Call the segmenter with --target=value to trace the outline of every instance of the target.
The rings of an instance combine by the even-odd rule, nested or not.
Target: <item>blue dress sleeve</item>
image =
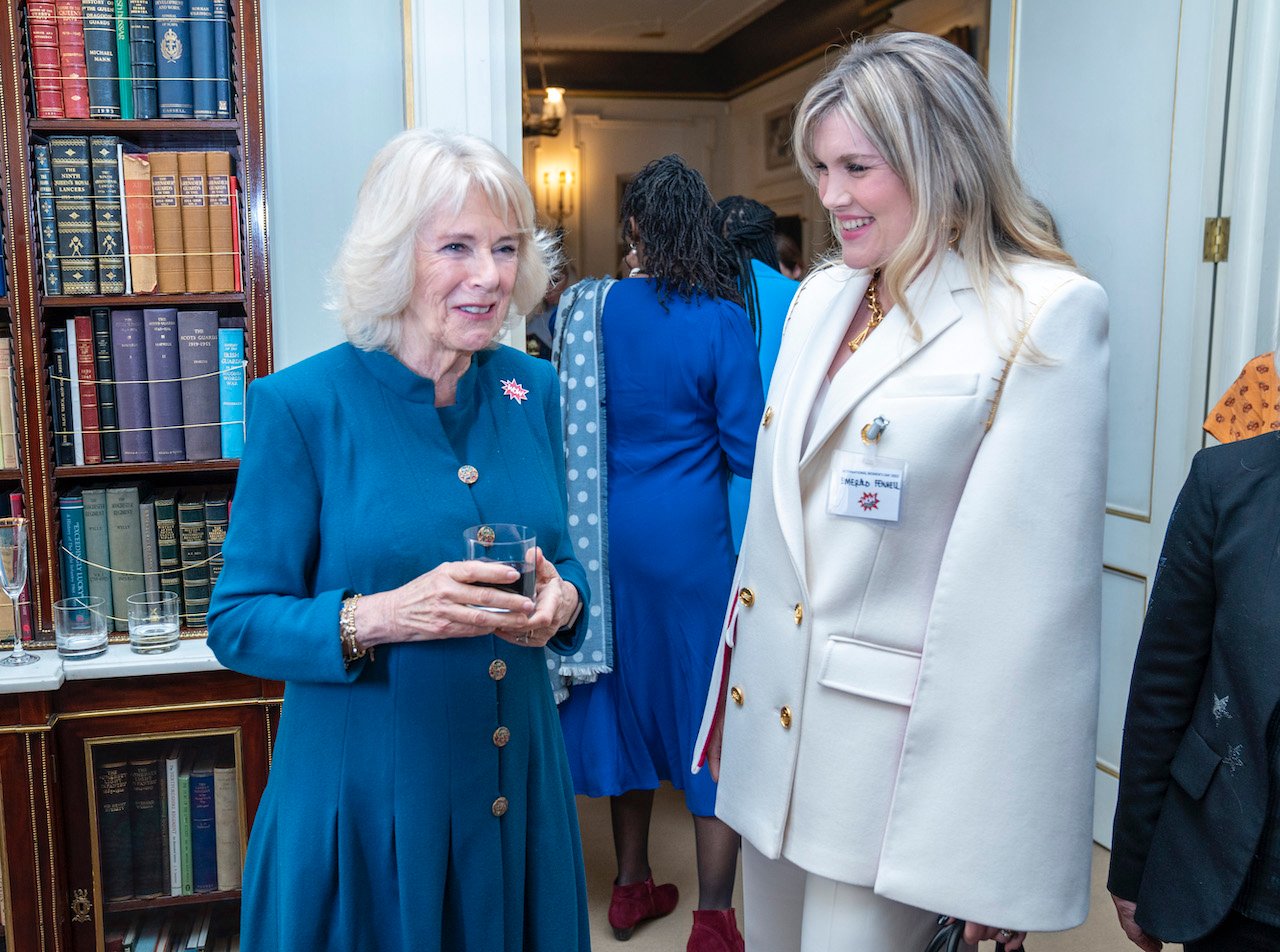
[[[725,305],[723,314],[717,323],[718,335],[714,349],[715,371],[715,400],[720,445],[732,474],[750,479],[759,424],[763,411],[763,393],[755,341],[745,311],[733,305]]]
[[[313,579],[320,548],[321,479],[295,416],[281,392],[269,378],[255,382],[248,392],[246,439],[233,505],[234,514],[223,549],[224,566],[212,596],[208,618],[208,644],[223,666],[252,676],[278,680],[342,683],[355,679],[363,668],[363,662],[344,666],[337,621],[345,591],[313,592]]]

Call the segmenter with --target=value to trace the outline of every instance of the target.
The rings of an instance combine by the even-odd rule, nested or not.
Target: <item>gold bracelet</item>
[[[367,655],[372,659],[372,649],[361,647],[358,640],[355,616],[357,604],[362,596],[358,593],[343,600],[339,618],[339,629],[344,665],[349,666]]]

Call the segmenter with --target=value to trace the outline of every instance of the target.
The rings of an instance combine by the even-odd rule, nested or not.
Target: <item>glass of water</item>
[[[154,654],[166,652],[176,648],[179,642],[179,601],[176,593],[165,591],[145,591],[127,596],[128,624],[131,648],[135,653]]]
[[[61,599],[54,604],[54,623],[58,656],[67,659],[83,659],[97,657],[106,651],[108,643],[107,620],[103,610],[105,603],[104,598],[96,596],[74,596]]]

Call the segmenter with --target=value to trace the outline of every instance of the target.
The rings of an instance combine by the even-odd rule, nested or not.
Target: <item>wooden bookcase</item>
[[[137,480],[154,485],[177,486],[233,482],[237,462],[223,460],[175,463],[117,463],[94,466],[55,465],[49,383],[51,323],[98,306],[208,308],[244,314],[246,326],[245,354],[248,380],[270,373],[272,365],[261,60],[257,0],[232,0],[233,72],[232,82],[235,120],[93,120],[36,118],[25,41],[26,0],[5,0],[0,35],[3,50],[5,205],[10,249],[9,323],[15,344],[22,466],[19,476],[31,525],[32,610],[37,646],[52,646],[52,604],[60,597],[58,492],[73,485],[100,485],[112,481]],[[241,221],[244,293],[110,296],[61,295],[47,297],[42,294],[39,235],[35,210],[32,138],[62,133],[111,133],[145,149],[229,150],[244,194]]]
[[[264,376],[272,367],[262,72],[258,0],[230,0],[233,120],[93,120],[37,118],[26,31],[27,0],[3,0],[0,11],[0,212],[4,219],[8,294],[0,298],[0,335],[12,337],[21,468],[0,471],[0,491],[21,487],[30,524],[29,579],[34,649],[54,648],[52,605],[61,596],[59,494],[67,489],[127,482],[169,487],[234,486],[236,460],[70,466],[56,464],[50,394],[50,326],[93,307],[153,307],[204,308],[245,317],[246,380]],[[237,769],[241,848],[266,782],[274,723],[278,718],[282,686],[224,671],[67,682],[57,689],[0,695],[0,906],[3,916],[0,949],[102,951],[106,924],[132,908],[129,901],[106,902],[102,892],[102,860],[96,840],[94,757],[118,752],[157,751],[173,744],[211,745]],[[32,140],[62,133],[117,135],[144,150],[228,150],[241,191],[242,294],[45,296],[43,290]],[[239,892],[133,901],[157,908],[215,904],[234,908]],[[183,639],[202,639],[204,630],[184,630]]]

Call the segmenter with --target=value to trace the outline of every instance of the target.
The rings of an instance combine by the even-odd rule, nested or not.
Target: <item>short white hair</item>
[[[529,189],[515,165],[488,141],[474,136],[411,128],[393,138],[376,154],[363,180],[352,221],[330,273],[331,295],[329,306],[336,311],[349,341],[359,349],[398,352],[403,320],[414,290],[417,239],[425,224],[437,216],[457,217],[473,189],[484,195],[494,212],[508,220],[519,240],[516,277],[508,320],[531,312],[548,290],[558,252],[555,238],[537,228],[535,205]]]

